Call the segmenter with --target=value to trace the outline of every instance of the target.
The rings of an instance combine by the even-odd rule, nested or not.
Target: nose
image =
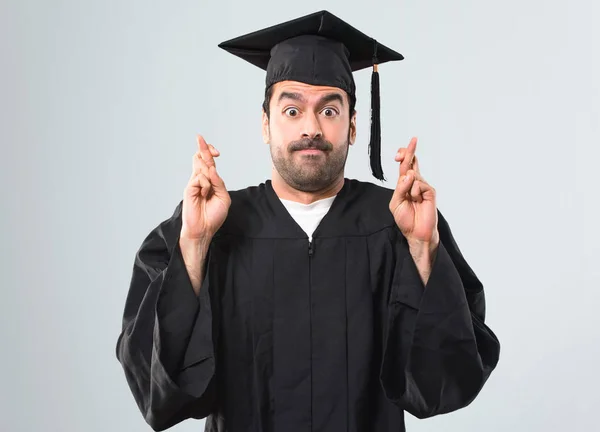
[[[307,138],[314,139],[322,137],[322,132],[318,117],[313,113],[307,113],[304,117],[302,136],[302,138]]]

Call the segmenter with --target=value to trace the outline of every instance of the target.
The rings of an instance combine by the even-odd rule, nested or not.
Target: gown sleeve
[[[212,410],[215,399],[214,380],[215,368],[211,306],[208,282],[208,274],[210,255],[206,258],[206,270],[199,297],[194,292],[179,247],[182,203],[180,202],[173,215],[150,232],[136,254],[131,281],[124,309],[122,329],[116,344],[116,355],[124,371],[127,383],[146,422],[156,431],[164,430],[189,418],[205,418]]]
[[[499,359],[500,346],[497,337],[485,323],[485,302],[483,286],[462,255],[442,214],[438,211],[440,242],[429,279],[424,286],[404,238],[398,230],[394,242],[397,253],[396,266],[387,307],[388,314],[384,340],[384,351],[380,374],[380,380],[387,398],[404,410],[421,419],[457,410],[466,406],[474,400],[495,368]]]

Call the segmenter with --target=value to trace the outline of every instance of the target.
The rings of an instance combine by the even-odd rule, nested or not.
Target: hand
[[[182,222],[181,237],[190,240],[198,241],[211,239],[226,219],[231,203],[231,199],[223,181],[217,174],[215,160],[220,154],[212,145],[208,145],[202,136],[197,135],[198,151],[193,157],[193,173],[184,191],[182,215]]]
[[[400,230],[410,243],[427,244],[437,245],[439,234],[437,230],[437,211],[435,190],[421,176],[417,159],[415,154],[417,138],[412,138],[407,148],[400,148],[395,158],[400,164],[400,175],[393,195],[389,207]]]

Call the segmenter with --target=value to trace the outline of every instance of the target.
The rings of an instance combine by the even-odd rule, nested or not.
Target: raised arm
[[[199,138],[199,150],[194,157],[194,170],[184,192],[184,198],[170,218],[164,221],[149,233],[136,254],[131,281],[124,310],[122,331],[118,338],[116,352],[135,400],[147,423],[155,430],[164,430],[188,418],[205,418],[215,407],[215,364],[210,277],[210,244],[212,237],[224,221],[229,207],[229,196],[216,172],[213,161],[210,169],[204,160],[219,153]],[[209,150],[209,156],[201,154]]]
[[[417,139],[413,139],[407,148],[399,151],[396,160],[400,161],[400,176],[390,206],[398,228],[394,241],[396,250],[396,266],[389,303],[385,339],[385,349],[380,378],[387,397],[405,410],[420,418],[453,411],[469,405],[480,391],[498,362],[500,347],[497,337],[485,323],[485,298],[482,284],[462,255],[453,237],[448,223],[437,209],[435,190],[422,178],[415,153]]]

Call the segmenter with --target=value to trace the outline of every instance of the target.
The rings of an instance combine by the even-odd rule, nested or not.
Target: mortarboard
[[[356,97],[356,89],[352,72],[373,66],[371,85],[371,135],[369,148],[372,173],[379,181],[384,179],[380,158],[381,135],[379,109],[380,102],[378,65],[389,61],[402,60],[402,55],[384,46],[327,11],[320,11],[232,39],[221,43],[219,47],[266,71],[266,88],[280,81],[289,80],[302,82],[307,84],[337,87]]]

